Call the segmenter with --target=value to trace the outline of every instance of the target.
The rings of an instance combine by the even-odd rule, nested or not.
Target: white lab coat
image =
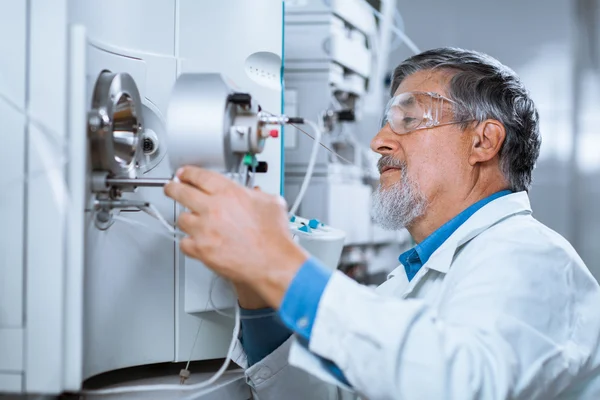
[[[371,400],[396,399],[581,399],[600,399],[600,288],[580,258],[566,240],[533,218],[527,193],[521,192],[501,197],[486,205],[460,226],[430,258],[409,284],[403,266],[398,267],[376,291],[359,285],[338,272],[334,273],[323,294],[314,325],[308,351],[292,338],[264,359],[246,370],[247,380],[259,400],[311,400],[363,398]],[[341,369],[358,394],[351,394],[333,385],[336,381],[322,368],[315,354],[334,361]],[[244,357],[239,346],[238,363],[244,365]]]

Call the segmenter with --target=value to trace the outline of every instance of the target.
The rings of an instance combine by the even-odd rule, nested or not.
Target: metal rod
[[[132,186],[137,187],[162,187],[166,185],[172,179],[168,178],[142,178],[138,179],[134,178],[107,178],[105,183],[109,186],[114,186],[121,187],[125,186],[130,187]]]
[[[109,208],[107,209],[120,208],[118,209],[127,208],[132,208],[130,207],[138,208],[149,207],[149,203],[145,201],[133,200],[122,200],[102,199],[94,201],[94,205],[96,209]]]

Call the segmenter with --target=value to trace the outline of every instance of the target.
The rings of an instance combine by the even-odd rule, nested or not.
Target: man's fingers
[[[194,226],[199,226],[200,222],[198,217],[191,213],[187,212],[181,212],[178,217],[177,221],[177,225],[181,231],[185,232],[186,234],[191,235],[194,231]]]
[[[235,183],[221,174],[215,172],[192,166],[187,166],[180,168],[177,172],[177,176],[181,182],[187,183],[209,194],[213,194],[221,191],[229,187],[235,186]]]
[[[164,193],[171,198],[185,207],[197,213],[201,213],[202,211],[206,210],[209,199],[208,195],[186,183],[181,183],[170,181],[164,188]]]
[[[187,256],[189,257],[196,258],[199,256],[197,249],[197,247],[194,241],[191,237],[186,237],[180,240],[180,248],[183,253]]]

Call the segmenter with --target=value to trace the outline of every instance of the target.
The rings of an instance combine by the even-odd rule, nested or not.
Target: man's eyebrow
[[[415,97],[411,95],[412,96],[403,96],[399,101],[397,104],[397,105],[404,106],[409,106],[414,105],[416,101]]]

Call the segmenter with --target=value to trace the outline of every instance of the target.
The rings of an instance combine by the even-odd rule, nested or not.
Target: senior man
[[[189,235],[180,242],[182,251],[235,283],[244,313],[255,317],[243,321],[241,340],[248,381],[259,399],[338,399],[357,396],[370,399],[505,399],[600,398],[600,293],[598,285],[568,241],[533,218],[527,193],[540,146],[537,110],[515,72],[485,54],[446,47],[422,53],[402,62],[393,73],[392,94],[383,125],[370,147],[379,154],[380,185],[374,196],[373,216],[378,223],[391,230],[406,227],[418,245],[399,257],[401,264],[376,291],[359,285],[339,272],[330,272],[296,245],[290,238],[285,204],[280,198],[239,186],[217,174],[188,166],[177,173],[181,183],[170,183],[165,190],[168,195],[192,211],[181,215],[177,224]]]

